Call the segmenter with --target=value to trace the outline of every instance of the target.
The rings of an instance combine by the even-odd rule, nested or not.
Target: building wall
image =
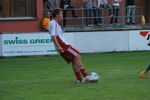
[[[43,15],[43,0],[37,0],[37,18],[36,20],[28,21],[0,21],[0,32],[37,32],[41,31],[41,22]],[[148,9],[150,9],[149,4],[148,4],[150,0],[135,0],[136,6],[141,7],[142,7],[142,12],[143,12],[142,14],[146,16],[146,18],[145,16],[147,23],[149,18],[150,20],[150,14]],[[72,1],[71,5],[75,7],[75,8],[79,8],[83,7],[83,3],[82,0],[72,0]],[[79,24],[79,21],[81,24],[81,20],[75,21],[77,20],[70,20],[72,21],[67,21],[68,24]],[[125,8],[126,4],[125,6],[126,0],[122,0],[122,2],[120,6],[122,7],[120,8]],[[120,10],[120,16],[125,16],[125,9],[121,9],[123,10]],[[125,18],[121,19],[120,17],[119,22],[125,22]],[[77,16],[81,17],[81,12],[76,12]],[[108,14],[107,10],[104,14],[104,16],[107,16]],[[71,16],[71,12],[68,12],[67,16]],[[108,0],[109,2],[110,5],[112,1],[112,0]],[[106,23],[109,23],[109,20],[106,19]],[[59,1],[61,0],[57,0]],[[138,20],[140,20],[139,18]]]
[[[145,4],[146,6],[145,7],[146,11],[145,15],[146,19],[146,22],[150,23],[150,8],[149,3],[150,5],[150,0],[145,0]]]
[[[29,21],[25,20],[27,21],[0,21],[0,32],[37,32],[41,31],[41,27],[40,29],[41,25],[41,20],[43,16],[43,4],[42,0],[37,0],[37,19],[35,20]]]

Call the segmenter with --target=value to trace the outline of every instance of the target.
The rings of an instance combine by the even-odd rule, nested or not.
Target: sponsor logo
[[[52,43],[52,40],[50,39],[29,39],[31,40],[24,39],[20,39],[17,37],[14,38],[16,39],[8,40],[4,40],[3,43],[4,45],[15,44],[39,44],[48,43]]]

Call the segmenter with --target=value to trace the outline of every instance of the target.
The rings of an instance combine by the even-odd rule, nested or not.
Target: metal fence
[[[117,17],[118,19],[118,23],[110,23],[111,17],[109,13],[109,10],[112,10],[113,12],[113,9],[109,9],[99,8],[100,9],[93,8],[91,9],[83,8],[65,9],[63,9],[63,16],[64,16],[62,21],[63,25],[62,26],[65,31],[89,31],[106,30],[117,30],[140,29],[150,28],[146,25],[142,25],[141,19],[142,17],[142,8],[140,7],[136,7],[135,10],[135,24],[128,25],[126,22],[127,17],[126,14],[126,9],[128,8],[119,8],[119,13]],[[101,12],[101,15],[97,16],[94,15],[94,11],[99,11]],[[97,24],[95,24],[95,21],[93,21],[97,19],[101,19],[101,23]],[[89,11],[91,15],[89,16],[86,15],[86,12]],[[88,20],[92,20],[91,21],[90,25],[88,25]],[[99,12],[95,12],[97,13]],[[74,14],[75,12],[75,16]],[[65,13],[65,17],[64,15]],[[115,15],[114,17],[116,17]]]

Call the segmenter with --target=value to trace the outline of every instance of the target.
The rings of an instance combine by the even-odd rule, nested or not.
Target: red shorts
[[[64,58],[67,63],[68,63],[72,62],[74,58],[80,54],[81,53],[70,45],[67,44],[63,42],[59,36],[57,36],[57,40],[61,47],[62,47],[64,51],[59,54]]]
[[[64,58],[67,63],[68,63],[72,62],[74,58],[80,54],[80,52],[74,48],[73,47],[69,47],[68,49],[63,52],[60,53],[60,55]]]

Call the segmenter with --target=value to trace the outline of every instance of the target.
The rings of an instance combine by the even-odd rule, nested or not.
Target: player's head
[[[52,15],[53,13],[53,18],[58,20],[59,22],[62,18],[62,9],[58,8],[56,8],[55,10],[54,8]]]

